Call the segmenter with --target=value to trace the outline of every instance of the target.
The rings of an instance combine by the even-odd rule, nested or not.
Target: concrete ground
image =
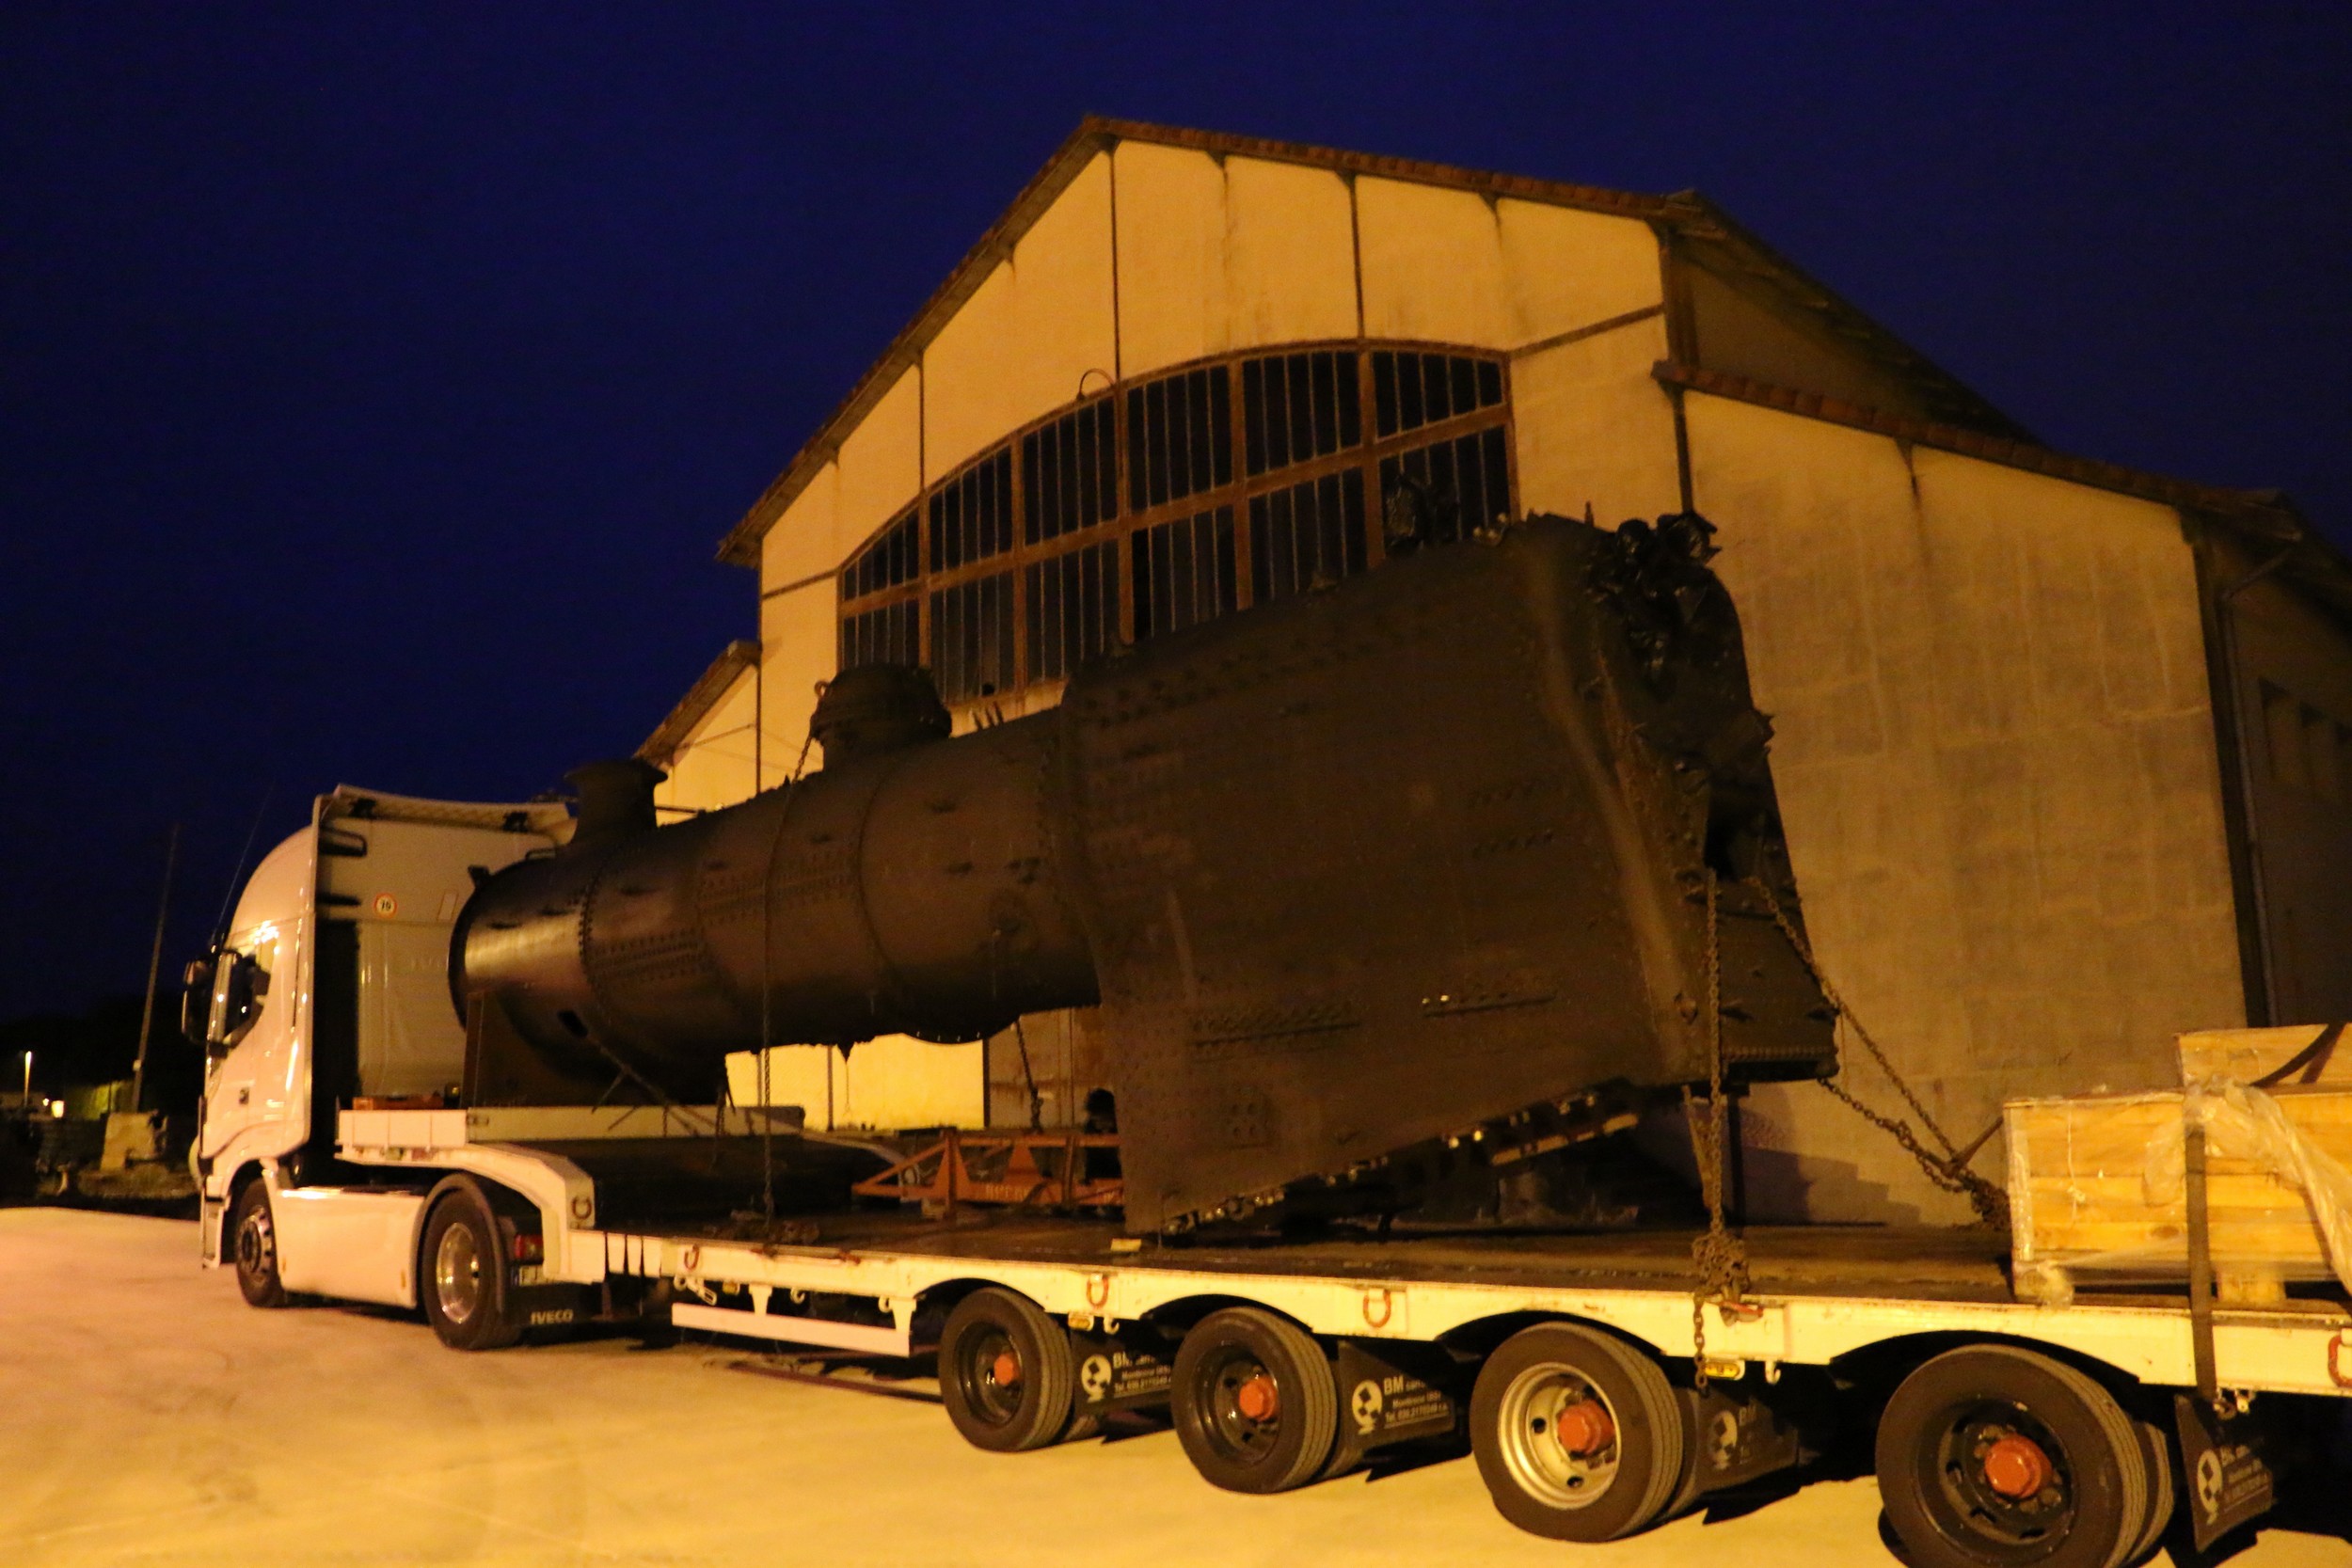
[[[964,1446],[935,1405],[743,1374],[744,1354],[703,1343],[647,1353],[617,1338],[470,1357],[443,1351],[418,1320],[357,1308],[247,1309],[226,1275],[200,1272],[189,1223],[49,1209],[0,1210],[0,1560],[13,1568],[432,1564],[967,1564],[1267,1568],[1329,1563],[1562,1564],[1580,1549],[1534,1540],[1500,1521],[1467,1459],[1263,1499],[1224,1494],[1198,1480],[1168,1433],[993,1457]],[[1684,1518],[1603,1551],[1611,1566],[1891,1562],[1878,1538],[1876,1486],[1867,1480],[1816,1483],[1732,1519]],[[2273,1528],[2232,1561],[2240,1568],[2352,1564],[2343,1538]]]

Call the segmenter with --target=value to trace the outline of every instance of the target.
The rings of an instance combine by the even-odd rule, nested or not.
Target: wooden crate
[[[2352,1087],[2352,1038],[2343,1037],[2352,1033],[2337,1025],[2303,1024],[2282,1027],[2202,1031],[2181,1034],[2176,1039],[2184,1085],[2194,1085],[2217,1076],[2250,1084],[2290,1064],[2331,1028],[2339,1033],[2314,1059],[2288,1076],[2287,1084],[2297,1086],[2339,1085]]]
[[[2183,1091],[2014,1101],[2006,1105],[2014,1289],[2021,1298],[2062,1304],[2077,1287],[2184,1284],[2187,1276],[2186,1207],[2180,1190],[2152,1202],[2147,1179],[2151,1148],[2162,1136],[2177,1138],[2185,1118]],[[2257,1304],[2281,1300],[2285,1283],[2333,1278],[2312,1214],[2301,1193],[2249,1162],[2214,1153],[2207,1162],[2208,1234],[2218,1298],[2232,1303]],[[2288,1121],[2339,1161],[2352,1165],[2352,1089],[2292,1088],[2274,1092]]]

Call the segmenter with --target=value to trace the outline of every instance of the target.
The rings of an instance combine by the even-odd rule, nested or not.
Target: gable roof
[[[760,646],[756,641],[739,639],[727,644],[634,753],[637,758],[660,768],[669,768],[695,727],[724,697],[741,673],[757,666]]]
[[[1638,219],[1671,238],[1692,263],[1759,285],[1907,384],[1941,422],[2029,442],[2029,435],[1973,391],[1753,235],[1696,192],[1645,195],[1296,143],[1089,116],[1064,141],[851,388],[842,403],[719,544],[720,561],[756,568],[760,540],[862,420],[1095,155],[1128,141],[1311,166],[1352,177],[1368,176],[1470,191],[1491,199],[1506,198]]]

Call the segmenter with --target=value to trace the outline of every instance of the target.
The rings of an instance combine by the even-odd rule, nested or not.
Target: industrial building
[[[2175,1031],[2352,1015],[2352,571],[2279,497],[2222,490],[2056,452],[1695,195],[1645,196],[1193,131],[1089,119],[1066,141],[723,542],[722,558],[757,573],[757,638],[731,643],[644,744],[674,812],[728,804],[793,775],[819,684],[846,663],[882,659],[928,665],[962,728],[1053,705],[1070,671],[1131,642],[1380,566],[1389,509],[1413,505],[1443,534],[1536,511],[1615,520],[1695,508],[1720,529],[1718,568],[1738,597],[1805,916],[1825,974],[1946,1126],[1963,1141],[1989,1126],[2005,1097],[2166,1083]],[[900,1125],[1025,1121],[1033,1079],[1048,1121],[1070,1121],[1102,1072],[1086,1016],[1031,1020],[1021,1037],[960,1048],[900,1040],[738,1058],[737,1095],[808,1105],[813,1120]],[[1761,1086],[1741,1119],[1751,1217],[1949,1218],[1960,1212],[1896,1148],[1815,1085]],[[1853,1051],[1847,1081],[1867,1102],[1895,1109],[1894,1088]],[[1976,1166],[1998,1177],[1997,1137]]]

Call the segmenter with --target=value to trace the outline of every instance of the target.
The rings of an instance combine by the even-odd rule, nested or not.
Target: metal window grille
[[[1405,530],[1430,543],[1458,536],[1511,508],[1506,374],[1499,358],[1395,345],[1329,345],[1205,363],[1106,391],[1009,436],[926,490],[839,573],[841,662],[928,662],[950,704],[1010,692],[1023,681],[1059,680],[1126,636],[1147,638],[1366,570]]]
[[[942,486],[930,501],[930,562],[933,572],[949,571],[998,555],[1012,548],[1012,454],[1007,447],[973,464]]]
[[[1012,689],[1014,668],[1013,573],[1006,571],[951,585],[930,594],[931,670],[943,701],[952,704],[1005,693]]]
[[[1111,541],[1070,550],[1028,565],[1025,586],[1028,680],[1061,680],[1119,642],[1120,606],[1117,541]]]
[[[1372,354],[1376,431],[1381,439],[1502,404],[1503,400],[1502,368],[1494,361],[1457,356],[1379,349]]]
[[[920,600],[910,598],[868,611],[844,617],[840,625],[839,669],[846,670],[862,665],[882,663],[914,666],[921,664]]]
[[[1130,390],[1127,396],[1129,505],[1136,513],[1231,483],[1232,464],[1229,367],[1220,365],[1164,377]]]
[[[1024,542],[1033,546],[1115,517],[1118,508],[1116,412],[1113,399],[1105,397],[1022,438]]]
[[[1181,629],[1238,609],[1239,604],[1233,510],[1227,506],[1137,531],[1129,536],[1136,641]]]
[[[1359,468],[1350,468],[1252,499],[1249,504],[1254,598],[1259,603],[1270,602],[1362,572],[1368,563],[1364,518],[1364,478]]]
[[[1252,358],[1241,364],[1247,472],[1252,476],[1354,447],[1361,442],[1360,398],[1357,353],[1327,350]]]
[[[1438,543],[1460,538],[1509,513],[1509,472],[1503,431],[1496,426],[1448,440],[1441,440],[1383,459],[1378,466],[1383,518],[1394,518],[1401,492],[1408,490],[1423,543]]]
[[[844,599],[860,598],[913,581],[919,573],[919,521],[917,509],[910,508],[844,568],[840,591]]]

